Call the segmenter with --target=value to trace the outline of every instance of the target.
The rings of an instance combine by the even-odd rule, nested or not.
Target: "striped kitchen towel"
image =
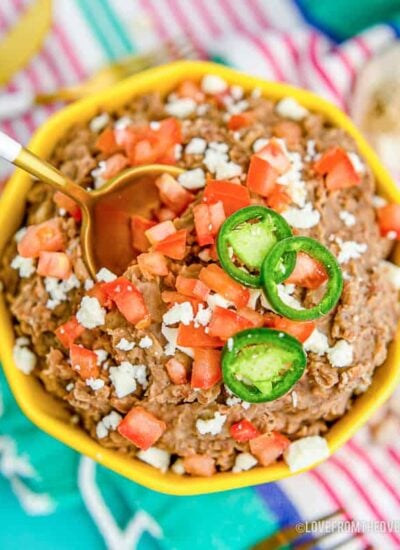
[[[311,519],[339,508],[345,509],[349,517],[365,523],[365,533],[347,548],[400,549],[400,445],[397,437],[388,445],[372,444],[369,429],[365,428],[330,460],[312,471],[278,483],[216,495],[181,499],[157,495],[105,470],[41,433],[21,415],[1,375],[0,389],[0,548],[14,549],[28,546],[34,550],[111,548],[121,550],[136,548],[188,548],[245,549],[276,528],[303,519]],[[400,10],[391,0],[334,0],[206,0],[54,0],[54,23],[41,51],[3,90],[5,94],[18,91],[50,91],[81,80],[102,65],[136,51],[146,50],[166,40],[186,35],[195,46],[200,57],[210,57],[266,79],[285,81],[312,89],[348,111],[354,82],[360,68],[376,52],[397,39]],[[26,144],[34,132],[60,105],[37,107],[26,115],[1,124],[1,128]],[[28,4],[30,0],[0,0],[0,39]],[[6,165],[0,164],[0,177],[6,173]]]

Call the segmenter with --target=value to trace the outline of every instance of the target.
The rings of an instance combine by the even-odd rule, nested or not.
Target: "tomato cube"
[[[97,363],[97,355],[93,351],[76,344],[72,344],[70,347],[70,357],[72,369],[76,371],[83,380],[86,380],[92,378],[98,378],[99,374],[100,374],[99,367]]]
[[[176,282],[176,287],[178,292],[185,295],[185,296],[194,297],[200,300],[205,301],[210,293],[210,289],[201,281],[198,279],[193,278],[189,278],[178,275]]]
[[[194,360],[192,368],[191,385],[193,388],[208,389],[212,387],[222,379],[221,362],[221,352],[213,349],[203,349],[195,348],[194,355]]]
[[[203,197],[203,201],[207,204],[212,204],[221,201],[223,205],[226,216],[229,216],[236,211],[251,204],[249,192],[247,188],[239,184],[223,180],[210,180],[206,186]]]
[[[71,276],[72,272],[72,268],[70,260],[66,254],[62,252],[44,252],[40,252],[39,260],[37,268],[37,273],[42,276],[47,277],[54,277],[60,279],[67,279]]]
[[[256,427],[252,423],[246,419],[242,419],[242,420],[236,423],[232,424],[230,429],[230,433],[233,439],[238,442],[246,442],[259,436],[260,434]]]
[[[164,173],[158,178],[155,183],[159,191],[161,202],[171,210],[177,214],[181,214],[194,199],[194,196],[189,192],[173,177],[169,174]]]
[[[144,232],[146,236],[152,245],[160,242],[167,238],[168,236],[172,235],[177,232],[176,228],[172,221],[168,220],[163,222],[162,222],[153,226]]]
[[[34,258],[39,256],[42,251],[55,252],[64,250],[64,238],[61,229],[59,219],[54,218],[37,225],[33,225],[28,227],[26,232],[18,244],[18,252],[21,256]]]
[[[208,334],[203,326],[194,326],[194,324],[185,325],[181,323],[178,328],[177,345],[185,347],[214,348],[222,347],[224,344],[222,340],[216,337],[214,337]]]
[[[215,461],[213,458],[206,455],[195,454],[185,457],[183,460],[183,465],[186,472],[191,475],[206,477],[210,477],[216,473]]]
[[[249,444],[251,453],[256,457],[259,463],[263,466],[267,466],[275,462],[283,453],[290,444],[290,440],[286,437],[278,432],[274,431],[274,432],[263,434],[255,438],[250,440]]]
[[[216,264],[211,264],[201,270],[199,275],[199,279],[212,290],[222,295],[226,299],[233,302],[238,307],[243,307],[247,305],[250,295],[249,291],[237,282],[232,279],[225,271]]]
[[[159,252],[152,252],[148,253],[142,253],[137,257],[137,261],[140,269],[143,275],[148,278],[152,278],[154,275],[159,276],[165,276],[169,274],[167,259]]]
[[[377,209],[377,217],[380,230],[382,236],[386,236],[390,233],[395,235],[396,239],[400,239],[400,205],[391,203]]]
[[[154,222],[143,217],[138,215],[133,215],[131,219],[132,244],[133,248],[141,252],[144,252],[148,250],[150,246],[150,243],[146,235],[146,231],[157,224]]]
[[[321,263],[317,261],[307,254],[301,252],[297,254],[296,262],[294,271],[284,283],[290,283],[311,289],[316,289],[328,280],[328,275],[325,269]]]
[[[162,435],[166,429],[166,424],[141,406],[137,406],[132,408],[120,423],[118,427],[118,432],[130,441],[137,447],[143,450],[146,450],[152,446]]]
[[[314,169],[316,173],[325,176],[325,184],[328,190],[335,190],[342,189],[358,185],[361,183],[361,177],[356,171],[350,159],[345,150],[338,146],[334,146],[329,149],[318,159],[314,165]]]
[[[169,377],[172,383],[177,385],[184,384],[188,382],[187,370],[184,364],[176,359],[172,358],[167,361],[165,366]]]
[[[58,339],[65,348],[70,348],[77,338],[82,335],[85,329],[82,325],[81,326],[74,315],[66,322],[61,325],[55,330],[55,334]]]
[[[316,325],[314,321],[294,321],[281,317],[274,313],[267,313],[264,317],[265,322],[265,326],[287,333],[298,339],[301,342],[305,342],[315,329]]]
[[[66,210],[77,222],[80,222],[82,218],[82,213],[80,208],[78,204],[72,199],[68,196],[58,191],[54,193],[53,198],[54,201],[58,207],[58,208]]]
[[[225,309],[218,306],[214,310],[209,325],[209,335],[217,337],[223,340],[226,340],[238,332],[254,326],[252,322],[246,318],[242,317],[232,310]]]
[[[186,251],[187,230],[182,229],[168,236],[161,241],[155,244],[155,250],[159,252],[172,259],[181,260],[185,257]]]
[[[142,294],[134,285],[134,284],[125,277],[122,276],[113,281],[104,284],[103,288],[106,293],[116,305],[121,314],[132,324],[137,325],[149,321],[150,316]]]
[[[106,162],[105,169],[102,175],[105,179],[110,179],[118,175],[122,170],[128,166],[129,162],[125,155],[120,153],[116,153],[107,159]]]

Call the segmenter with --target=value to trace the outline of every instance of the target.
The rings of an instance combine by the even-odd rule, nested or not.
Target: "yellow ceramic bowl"
[[[183,495],[208,493],[274,481],[291,475],[287,465],[279,464],[264,468],[259,467],[239,474],[220,473],[211,478],[181,476],[171,473],[164,474],[138,460],[126,457],[117,452],[103,447],[80,428],[71,425],[61,405],[45,391],[37,379],[23,374],[15,366],[12,355],[14,336],[9,314],[2,298],[0,305],[0,351],[4,369],[12,390],[21,408],[28,418],[43,430],[71,447],[124,476],[149,488],[170,494]],[[274,99],[292,96],[309,109],[321,113],[336,125],[347,131],[357,142],[360,152],[373,171],[378,183],[378,192],[391,201],[400,203],[400,192],[374,153],[349,119],[333,105],[309,92],[283,84],[267,82],[212,63],[190,62],[176,62],[135,76],[108,90],[71,105],[55,115],[37,131],[29,146],[35,153],[44,158],[49,157],[55,144],[71,126],[78,122],[88,121],[102,109],[113,109],[126,103],[134,96],[156,90],[167,93],[185,78],[199,79],[207,73],[218,74],[232,84],[238,84],[248,91],[258,87],[266,97]],[[365,394],[357,398],[352,408],[344,417],[337,421],[326,436],[332,453],[347,441],[368,419],[372,414],[391,394],[400,379],[400,342],[398,338],[390,347],[388,359],[376,372],[371,386]],[[32,183],[30,177],[17,170],[6,187],[0,203],[0,251],[19,226],[24,212],[25,196]]]

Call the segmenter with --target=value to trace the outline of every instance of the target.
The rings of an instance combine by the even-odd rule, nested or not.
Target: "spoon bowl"
[[[88,269],[93,279],[100,268],[105,267],[118,275],[122,274],[135,257],[135,252],[132,246],[131,219],[132,215],[150,216],[159,203],[158,191],[154,181],[164,172],[176,177],[185,170],[176,166],[156,164],[140,166],[127,169],[108,181],[100,189],[88,191],[70,180],[52,165],[38,157],[4,133],[0,132],[0,156],[66,195],[78,203],[82,211],[81,242],[83,256]]]

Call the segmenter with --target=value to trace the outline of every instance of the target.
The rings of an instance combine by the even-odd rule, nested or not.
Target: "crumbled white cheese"
[[[178,304],[174,304],[163,316],[163,321],[165,325],[173,325],[177,323],[181,323],[185,325],[189,325],[193,321],[194,317],[193,308],[191,302],[185,302]]]
[[[45,277],[44,282],[46,291],[49,295],[50,299],[47,301],[46,305],[49,309],[53,309],[58,306],[61,302],[66,301],[68,296],[67,295],[70,290],[80,287],[80,282],[74,274],[67,279],[59,281],[59,279],[52,277]]]
[[[160,121],[150,121],[149,125],[152,131],[158,131],[160,129],[161,125]]]
[[[234,303],[224,298],[224,297],[217,293],[210,293],[207,298],[206,300],[208,305],[212,310],[216,307],[218,306],[227,309],[230,307],[234,307]]]
[[[363,162],[361,160],[358,154],[354,152],[347,152],[347,155],[356,173],[361,174],[365,173],[365,166]]]
[[[284,458],[291,472],[296,472],[308,467],[329,457],[330,455],[329,448],[326,439],[320,436],[311,436],[302,438],[290,443],[284,454]]]
[[[94,281],[91,279],[86,279],[84,282],[84,289],[87,291],[91,290],[94,286]]]
[[[97,378],[97,379],[94,378],[90,378],[86,380],[86,385],[90,387],[93,391],[96,391],[103,388],[104,386],[104,381],[101,379]]]
[[[208,111],[209,110],[209,106],[207,103],[203,103],[199,105],[198,106],[196,110],[197,115],[201,117],[205,115]]]
[[[242,400],[238,397],[234,395],[231,395],[226,398],[226,402],[225,400],[227,406],[232,407],[236,405],[240,405],[242,404]]]
[[[179,98],[173,100],[166,104],[165,111],[170,115],[179,118],[185,118],[192,114],[196,110],[197,104],[193,99],[189,98]]]
[[[392,240],[396,240],[398,236],[398,235],[397,231],[392,230],[392,231],[387,232],[385,236],[386,236],[387,239]]]
[[[229,339],[228,337],[227,343],[227,347],[228,351],[232,351],[233,350],[233,346],[234,342],[232,337],[230,337]]]
[[[291,97],[285,97],[277,103],[276,108],[276,112],[281,116],[292,120],[299,121],[309,114],[309,112],[306,108],[299,104],[297,100]]]
[[[238,114],[245,111],[249,108],[249,104],[247,100],[242,100],[235,103],[233,102],[227,104],[227,111],[232,115]]]
[[[317,329],[315,329],[308,338],[303,344],[305,350],[316,354],[321,356],[328,352],[329,348],[329,342],[327,336],[323,333]]]
[[[96,168],[90,172],[91,175],[94,181],[94,185],[95,189],[98,189],[103,186],[106,181],[108,181],[104,178],[104,174],[106,170],[106,162],[104,161],[100,161],[97,168]]]
[[[213,418],[207,420],[199,419],[196,422],[196,427],[198,432],[202,435],[208,434],[215,435],[221,433],[224,424],[226,420],[226,415],[222,415],[220,412],[216,411]]]
[[[185,474],[185,470],[183,462],[181,459],[177,459],[173,464],[171,467],[171,469],[175,474],[179,475],[183,475]]]
[[[332,366],[340,368],[350,366],[353,361],[353,348],[351,344],[344,340],[338,340],[334,346],[330,348],[327,352],[328,359]]]
[[[387,200],[384,198],[380,196],[376,195],[374,195],[372,199],[373,206],[376,208],[380,208],[386,205],[387,205]]]
[[[215,175],[217,179],[229,179],[242,175],[242,170],[241,166],[229,160],[228,151],[229,149],[227,144],[213,142],[215,143],[210,143],[204,157],[204,163],[208,170]]]
[[[257,304],[259,299],[260,299],[262,293],[260,289],[250,289],[249,287],[248,291],[249,290],[250,297],[248,301],[247,306],[252,309],[256,309]]]
[[[84,296],[81,301],[79,308],[76,314],[76,317],[79,323],[84,327],[90,329],[103,325],[105,321],[106,311],[100,304],[97,298],[94,297]]]
[[[237,455],[234,465],[231,472],[236,473],[249,470],[255,466],[258,462],[256,458],[250,453],[245,452]]]
[[[19,276],[22,278],[29,278],[35,271],[35,264],[33,258],[26,258],[18,255],[13,258],[11,265],[12,268],[19,271]]]
[[[116,275],[108,269],[104,267],[100,269],[96,275],[96,278],[98,282],[111,282],[117,279],[117,275]]]
[[[146,335],[147,336],[142,337],[138,344],[140,348],[144,349],[148,349],[149,348],[153,345],[153,341],[150,337]]]
[[[255,153],[256,153],[262,149],[268,144],[269,140],[268,138],[259,138],[254,141],[252,146],[254,154]]]
[[[160,449],[156,447],[151,447],[146,450],[142,450],[138,451],[136,456],[142,461],[158,469],[162,472],[165,473],[168,469],[170,462],[171,454],[164,450]]]
[[[174,155],[176,160],[177,160],[181,159],[183,150],[183,146],[179,143],[174,145]]]
[[[339,214],[340,219],[342,220],[344,224],[348,227],[354,226],[356,222],[356,220],[355,216],[351,213],[345,210],[341,210]]]
[[[123,337],[119,341],[116,345],[115,347],[120,350],[123,351],[129,351],[133,349],[136,343],[128,341],[127,339]]]
[[[19,339],[15,343],[13,350],[13,358],[16,365],[19,370],[28,375],[32,372],[36,365],[37,359],[36,355]]]
[[[25,235],[27,233],[27,229],[26,227],[22,227],[14,234],[14,238],[15,242],[19,243]]]
[[[319,223],[320,219],[320,215],[319,211],[313,209],[311,202],[305,204],[304,208],[291,207],[287,208],[281,215],[291,226],[300,229],[306,229],[311,228],[315,226]]]
[[[19,346],[29,346],[30,342],[30,340],[26,337],[20,337],[16,339],[15,343]]]
[[[261,97],[262,93],[261,89],[257,87],[252,90],[251,95],[252,98],[257,99]]]
[[[399,267],[391,262],[387,261],[382,261],[382,265],[384,269],[387,274],[387,276],[390,281],[396,289],[400,290],[400,267]]]
[[[124,115],[117,120],[114,125],[114,129],[117,130],[124,130],[130,126],[131,126],[133,121],[132,120],[128,115]],[[118,134],[117,137],[117,144],[118,142]]]
[[[106,438],[110,430],[116,430],[118,426],[122,419],[121,415],[115,411],[111,411],[108,415],[104,416],[101,421],[97,423],[96,430],[96,434],[99,439]]]
[[[296,391],[292,391],[291,394],[292,404],[294,408],[296,408],[298,404],[298,395]]]
[[[307,194],[307,188],[302,176],[302,172],[304,167],[301,155],[297,152],[291,152],[287,150],[284,140],[278,140],[281,144],[282,148],[290,162],[290,168],[276,179],[277,183],[285,186],[285,190],[296,205],[303,208],[306,204]]]
[[[292,287],[293,285],[278,284],[277,287],[278,296],[284,304],[295,309],[304,309],[300,302],[296,298],[292,296],[293,291]]]
[[[110,378],[115,388],[115,392],[118,398],[122,398],[130,394],[136,390],[137,383],[141,384],[144,388],[148,386],[147,377],[147,369],[145,365],[134,365],[124,360],[119,366],[114,366],[109,368]]]
[[[211,308],[206,308],[201,304],[199,304],[197,313],[194,320],[196,325],[197,324],[203,326],[207,326],[211,320],[212,312]]]
[[[110,121],[110,117],[108,113],[104,112],[97,116],[92,119],[89,124],[89,127],[91,131],[97,133],[104,129]]]
[[[242,99],[243,95],[244,95],[244,91],[242,87],[238,85],[232,85],[230,88],[230,92],[233,99],[237,101],[241,99]]]
[[[223,93],[227,89],[228,85],[226,81],[219,76],[210,74],[204,76],[201,82],[201,88],[204,93],[213,95]]]
[[[97,365],[100,366],[101,366],[104,361],[106,361],[107,357],[108,357],[108,353],[106,350],[102,349],[97,349],[93,351],[96,354],[97,358]]]
[[[65,386],[66,391],[71,392],[74,388],[75,387],[74,383],[70,382],[71,383],[68,383],[66,387]]]
[[[205,151],[207,147],[207,142],[204,138],[195,137],[191,139],[191,141],[186,145],[185,149],[185,153],[189,154],[193,154],[202,155]]]
[[[315,140],[308,140],[306,144],[306,151],[305,160],[309,162],[310,161],[314,160],[317,154],[316,149],[316,145]]]
[[[204,187],[206,181],[204,172],[202,168],[197,168],[190,170],[188,170],[179,175],[178,178],[179,183],[186,189],[191,190],[196,190]]]
[[[358,243],[354,241],[343,241],[339,238],[337,238],[336,241],[339,245],[340,249],[338,256],[338,260],[340,264],[346,263],[352,259],[356,259],[360,258],[363,253],[367,250],[368,246],[364,243]]]

